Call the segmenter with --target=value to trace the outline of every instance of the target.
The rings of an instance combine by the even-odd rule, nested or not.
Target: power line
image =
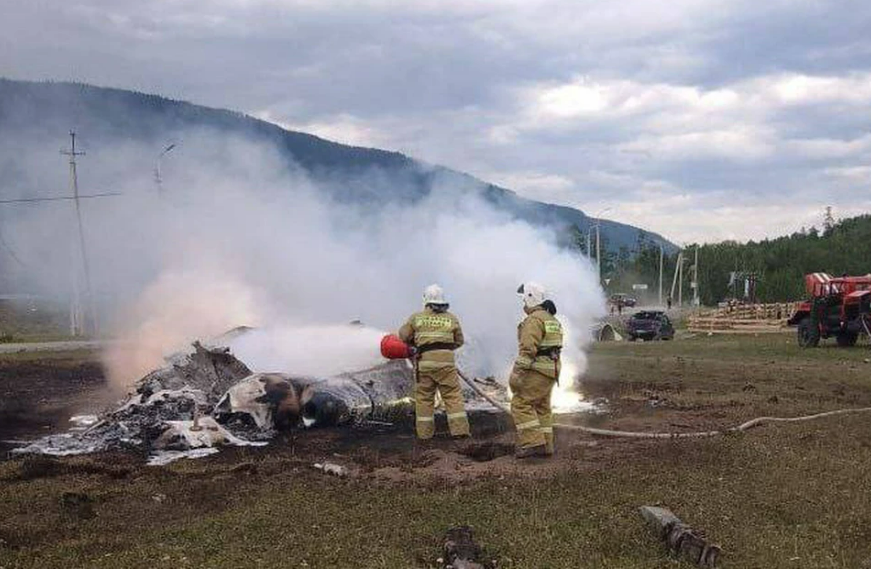
[[[61,154],[69,156],[70,187],[73,195],[7,199],[0,200],[0,205],[11,204],[42,203],[56,201],[74,201],[82,266],[84,273],[86,292],[89,301],[94,335],[99,335],[98,318],[91,280],[91,275],[80,205],[80,200],[124,195],[119,192],[106,192],[84,195],[79,194],[76,157],[86,154],[76,149],[76,136],[75,131],[70,131],[71,145],[70,150],[61,150]],[[73,279],[73,296],[70,307],[70,323],[72,335],[77,335],[82,329],[80,322],[82,318],[80,310],[77,279],[74,270]],[[0,244],[20,265],[25,266],[8,244],[0,234]],[[172,150],[174,144],[164,151]]]
[[[118,192],[108,192],[106,193],[72,196],[57,196],[47,197],[25,198],[0,200],[0,204],[31,203],[39,202],[64,201],[95,198],[111,196],[120,196],[125,194]]]

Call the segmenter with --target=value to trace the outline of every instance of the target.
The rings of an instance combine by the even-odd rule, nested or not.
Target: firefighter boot
[[[515,453],[515,458],[519,459],[523,459],[550,456],[545,445],[540,445],[536,446],[519,448]]]

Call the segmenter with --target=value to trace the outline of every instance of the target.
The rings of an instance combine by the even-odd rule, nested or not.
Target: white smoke
[[[232,352],[254,372],[291,371],[298,376],[328,377],[347,372],[356,371],[373,367],[382,361],[379,348],[384,332],[364,326],[331,324],[319,326],[283,326],[250,331],[229,342]]]
[[[604,300],[592,266],[577,253],[557,247],[555,234],[502,214],[453,179],[445,179],[423,200],[403,204],[363,206],[337,202],[323,189],[289,166],[271,150],[239,139],[219,139],[213,132],[186,133],[177,151],[163,163],[164,195],[159,196],[150,182],[151,162],[141,160],[156,150],[125,142],[90,153],[81,163],[82,192],[114,190],[126,195],[86,202],[83,207],[95,291],[112,333],[131,340],[109,356],[112,375],[126,384],[160,363],[160,355],[185,346],[192,339],[221,333],[238,324],[280,330],[257,346],[246,345],[259,359],[298,373],[326,373],[347,361],[356,361],[378,347],[343,338],[344,324],[355,319],[380,330],[396,330],[411,313],[420,309],[423,287],[434,282],[441,284],[470,341],[462,360],[470,373],[504,376],[516,353],[516,326],[523,315],[516,287],[531,279],[547,286],[570,333],[565,351],[566,369],[579,374],[586,368],[584,352],[592,322],[604,312]],[[4,234],[24,259],[41,260],[22,269],[42,291],[63,297],[69,289],[71,265],[68,245],[75,234],[68,202],[28,210],[7,225]],[[64,164],[52,153],[56,187],[64,188]],[[365,176],[349,184],[366,184]]]

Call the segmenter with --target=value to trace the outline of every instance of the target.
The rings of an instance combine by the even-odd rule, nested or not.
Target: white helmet
[[[521,284],[517,291],[523,298],[524,306],[530,308],[541,305],[546,300],[547,292],[543,286],[534,282],[526,282],[528,283]]]
[[[429,304],[444,305],[448,304],[444,297],[443,289],[437,284],[432,284],[425,288],[423,295],[423,302],[424,306]]]

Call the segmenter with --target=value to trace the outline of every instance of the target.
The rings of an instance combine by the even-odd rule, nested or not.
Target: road
[[[18,353],[27,352],[58,352],[80,350],[89,350],[101,348],[111,344],[111,341],[101,340],[94,340],[92,341],[62,341],[0,344],[0,354]]]

